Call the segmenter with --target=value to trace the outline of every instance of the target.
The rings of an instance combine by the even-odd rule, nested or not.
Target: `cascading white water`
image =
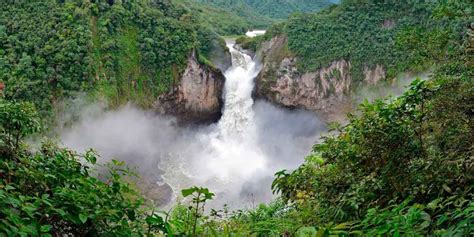
[[[241,180],[257,175],[259,171],[263,171],[266,166],[267,158],[258,146],[257,137],[257,130],[255,126],[252,93],[254,86],[254,79],[259,72],[259,68],[250,56],[235,50],[232,43],[227,44],[232,56],[232,67],[225,72],[224,102],[223,114],[217,125],[213,127],[211,132],[200,134],[199,143],[204,144],[204,148],[200,154],[193,154],[193,160],[182,161],[176,162],[176,156],[173,156],[174,164],[181,164],[180,169],[186,177],[176,178],[177,172],[166,168],[164,175],[165,182],[170,184],[176,192],[190,185],[201,185],[218,192],[217,196],[239,196]],[[228,203],[230,199],[222,198],[223,203],[232,204],[239,207],[242,203]],[[178,168],[174,165],[171,169]]]
[[[231,53],[232,57],[232,66],[225,74],[226,79],[224,91],[224,99],[225,103],[222,117],[218,125],[218,129],[221,135],[225,138],[236,136],[242,136],[244,132],[251,132],[253,123],[252,122],[254,115],[252,107],[253,105],[252,92],[254,85],[254,79],[258,73],[259,70],[256,66],[256,64],[249,55],[244,54],[234,49],[232,42],[227,45]]]

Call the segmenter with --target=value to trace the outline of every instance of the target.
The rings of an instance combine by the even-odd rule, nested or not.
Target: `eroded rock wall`
[[[177,117],[179,121],[184,122],[203,123],[216,122],[221,116],[221,110],[223,103],[222,96],[225,78],[222,72],[218,69],[205,65],[201,65],[197,60],[194,52],[189,57],[187,63],[187,67],[172,91],[159,97],[156,106],[158,113],[172,115]]]
[[[315,71],[307,72],[301,72],[298,70],[297,63],[298,58],[291,54],[287,47],[287,40],[285,36],[278,36],[264,43],[257,54],[261,58],[262,64],[262,70],[257,79],[257,83],[256,95],[264,98],[280,105],[288,107],[302,108],[317,112],[328,120],[338,120],[352,109],[351,93],[356,86],[351,76],[351,62],[342,59],[333,61],[327,66]],[[385,70],[380,64],[373,68],[364,67],[364,79],[363,84],[374,85],[385,78]]]

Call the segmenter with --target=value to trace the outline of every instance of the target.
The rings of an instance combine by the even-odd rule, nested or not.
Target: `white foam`
[[[246,34],[246,36],[251,37],[253,37],[251,38],[261,35],[263,35],[267,32],[264,30],[254,30],[252,31],[248,31]]]

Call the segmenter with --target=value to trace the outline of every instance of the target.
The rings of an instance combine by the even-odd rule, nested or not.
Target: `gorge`
[[[187,66],[175,89],[159,97],[155,108],[159,115],[128,105],[116,111],[107,111],[102,105],[94,105],[83,108],[81,119],[71,127],[62,131],[60,138],[65,146],[83,152],[92,147],[106,158],[105,162],[111,159],[124,160],[134,168],[142,178],[138,185],[145,196],[161,206],[171,206],[179,200],[180,190],[195,185],[211,188],[218,197],[208,205],[214,208],[221,208],[225,203],[232,208],[252,207],[252,203],[266,202],[273,199],[270,186],[276,171],[295,169],[311,151],[312,146],[327,130],[326,125],[328,121],[344,121],[346,113],[353,111],[353,104],[370,97],[374,99],[400,93],[415,77],[400,78],[398,82],[384,86],[376,83],[385,75],[379,72],[366,80],[379,89],[386,89],[372,95],[368,91],[361,92],[361,98],[353,98],[358,95],[351,85],[350,66],[346,61],[336,62],[328,68],[315,73],[308,73],[300,76],[294,64],[294,58],[278,58],[286,43],[284,38],[277,37],[265,43],[259,51],[251,56],[231,39],[227,39],[227,47],[230,53],[232,65],[223,73],[219,70],[199,63],[194,52],[188,59]],[[278,70],[276,85],[267,92],[263,89],[274,76],[266,73]],[[250,37],[261,35],[266,31],[249,31],[246,35]],[[340,77],[336,78],[335,70]]]
[[[176,118],[165,115],[154,115],[130,106],[115,111],[105,112],[96,106],[85,110],[82,117],[77,124],[62,132],[61,139],[65,145],[81,152],[93,146],[104,157],[124,160],[138,171],[144,180],[141,184],[145,194],[162,206],[176,200],[181,189],[194,185],[209,187],[219,198],[209,204],[213,207],[220,208],[226,203],[233,208],[250,207],[252,203],[268,202],[273,197],[270,186],[274,173],[283,169],[294,169],[303,161],[303,157],[310,152],[312,146],[318,138],[320,133],[326,130],[325,126],[313,113],[301,110],[290,111],[261,100],[254,101],[252,97],[256,77],[260,71],[261,65],[249,56],[234,49],[234,44],[231,40],[227,45],[232,55],[232,66],[225,73],[225,85],[223,91],[223,105],[222,116],[218,122],[207,125],[193,125],[181,126],[176,123]],[[206,82],[195,84],[199,88],[208,88]],[[188,111],[194,110],[188,107]]]
[[[470,0],[410,1],[347,0],[53,0],[33,1],[5,0],[0,3],[0,236],[250,236],[472,236],[474,232],[474,82],[474,9]]]

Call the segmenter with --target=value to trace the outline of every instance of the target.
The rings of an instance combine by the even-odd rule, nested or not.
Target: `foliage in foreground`
[[[437,199],[427,205],[414,203],[409,199],[399,204],[395,204],[383,209],[376,208],[370,209],[366,216],[359,220],[349,222],[337,223],[332,222],[316,224],[306,218],[313,213],[311,209],[304,209],[294,206],[288,206],[281,200],[277,200],[267,205],[263,205],[253,210],[231,213],[229,218],[222,220],[218,220],[219,226],[223,233],[234,233],[246,236],[425,236],[429,235],[442,236],[467,236],[474,231],[474,206],[471,195],[470,200],[453,196],[446,199]]]
[[[22,235],[27,236],[67,234],[101,236],[154,236],[158,235],[179,236],[220,236],[224,235],[267,236],[340,236],[375,235],[397,236],[401,235],[420,236],[424,235],[453,236],[470,235],[474,230],[474,208],[472,192],[472,124],[469,118],[472,114],[473,87],[471,82],[448,79],[433,81],[416,81],[404,95],[394,101],[365,104],[361,107],[361,115],[352,117],[351,122],[335,137],[327,137],[323,143],[315,146],[315,154],[309,157],[304,165],[292,173],[279,172],[273,188],[281,193],[282,198],[252,210],[229,211],[228,206],[221,210],[205,210],[205,203],[213,198],[213,194],[205,188],[194,187],[182,191],[183,196],[192,198],[189,202],[177,205],[168,213],[158,212],[143,205],[142,199],[122,177],[131,173],[118,160],[107,166],[97,166],[97,155],[91,152],[81,155],[45,142],[37,152],[29,152],[23,143],[11,142],[18,130],[22,131],[20,138],[38,130],[38,120],[32,104],[1,101],[0,119],[2,130],[2,142],[0,170],[0,228],[3,234],[9,236]]]
[[[82,155],[69,150],[59,148],[50,142],[45,142],[37,152],[29,152],[20,139],[12,142],[12,138],[19,139],[37,130],[39,126],[38,118],[34,107],[28,103],[15,103],[2,101],[0,103],[0,120],[2,132],[0,163],[0,236],[46,236],[68,234],[83,236],[87,234],[112,236],[125,235],[135,232],[141,228],[141,223],[137,221],[144,212],[139,209],[142,201],[128,183],[123,181],[122,176],[131,174],[128,170],[123,167],[123,163],[117,161],[105,167],[107,171],[105,176],[100,179],[95,177],[97,156],[92,150]]]
[[[474,230],[474,220],[472,214],[473,162],[472,158],[474,129],[471,119],[473,109],[474,93],[472,83],[453,79],[444,79],[440,81],[415,81],[410,89],[400,97],[390,102],[378,101],[372,104],[366,103],[361,106],[361,115],[351,117],[349,124],[339,131],[337,136],[326,137],[323,142],[314,147],[314,152],[301,167],[291,173],[279,172],[273,185],[275,191],[280,192],[284,200],[301,210],[312,210],[305,220],[313,223],[344,222],[360,222],[366,226],[382,227],[389,231],[398,230],[402,233],[435,234],[439,230],[447,230],[455,226],[460,228],[459,233],[466,234]],[[404,222],[397,215],[404,212],[406,221],[410,221],[413,216],[426,219],[426,223],[416,222],[404,229],[395,222]],[[408,199],[417,205],[409,207],[405,204],[383,212],[374,209],[386,208],[398,203],[402,203]],[[441,212],[444,216],[434,222],[430,220]],[[453,215],[448,212],[458,209],[459,213]]]

